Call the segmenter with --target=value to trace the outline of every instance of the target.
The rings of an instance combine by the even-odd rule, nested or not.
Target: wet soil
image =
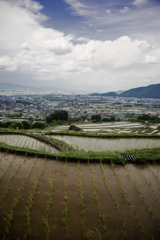
[[[106,239],[130,239],[134,240],[139,239],[159,239],[160,229],[160,165],[150,165],[136,166],[131,164],[126,166],[122,166],[114,165],[114,169],[111,165],[106,164],[102,164],[107,181],[107,187],[103,174],[102,168],[100,164],[80,164],[81,178],[82,186],[84,193],[84,199],[86,223],[86,227],[89,240]],[[48,218],[50,233],[49,232],[50,239],[63,240],[67,239],[67,234],[64,223],[65,211],[65,187],[64,183],[65,179],[65,163],[47,159],[37,158],[34,164],[34,158],[30,157],[22,157],[9,154],[0,153],[0,170],[5,172],[3,177],[0,182],[0,199],[7,188],[9,178],[13,172],[15,175],[10,184],[10,189],[1,203],[0,208],[0,236],[5,237],[12,240],[23,239],[27,228],[26,208],[29,203],[29,193],[33,190],[35,179],[41,174],[30,213],[31,234],[25,239],[43,240],[47,237],[46,228],[43,219],[47,212],[47,202],[49,199],[50,185],[54,173],[55,179],[52,195],[53,204],[51,206]],[[67,205],[68,209],[68,221],[70,232],[70,239],[77,240],[84,240],[83,218],[81,202],[81,194],[79,184],[79,172],[78,163],[67,163],[66,168],[67,197],[68,197]],[[21,192],[22,197],[16,207],[13,206],[13,199],[18,195],[18,191],[21,187],[26,178],[28,173],[32,166],[34,166]],[[11,210],[13,211],[13,219],[10,224],[9,233],[5,234],[6,226],[4,219]],[[96,191],[100,207],[100,211],[104,214],[106,223],[106,229],[105,231],[103,219],[100,215],[96,199],[94,193],[94,183],[96,186]],[[13,159],[13,162],[5,173],[6,168]],[[21,165],[15,174],[15,170],[21,162]],[[148,203],[152,210],[148,207],[146,203]],[[41,171],[44,165],[43,173]],[[123,193],[122,188],[123,187],[125,194]],[[93,170],[93,178],[92,173],[91,167]],[[139,191],[136,186],[141,190]],[[117,208],[116,200],[118,204]]]
[[[68,185],[67,192],[67,196],[69,196],[68,201],[68,220],[69,222],[71,239],[75,239],[80,240],[84,238],[83,233],[83,227],[82,225],[83,219],[81,211],[80,192],[79,186],[78,183],[79,179],[78,176],[78,172],[77,163],[68,163],[67,166],[67,187]]]

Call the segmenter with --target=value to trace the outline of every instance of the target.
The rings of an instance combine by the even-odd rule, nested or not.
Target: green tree
[[[151,119],[150,115],[146,114],[141,114],[143,115],[139,115],[137,119],[139,120],[146,121],[150,120]]]
[[[16,129],[23,129],[23,124],[20,122],[14,122],[10,124],[9,127],[9,128]]]
[[[38,128],[43,129],[47,126],[43,123],[37,122],[35,122],[32,127],[33,128]]]
[[[96,114],[91,116],[91,120],[94,120],[92,121],[97,122],[101,120],[101,115],[100,114]]]
[[[110,119],[110,121],[115,121],[115,116],[112,115]]]
[[[23,129],[30,129],[31,128],[31,124],[27,121],[22,121]]]
[[[46,117],[46,122],[49,123],[50,123],[54,120],[58,121],[56,120],[66,121],[68,118],[68,112],[65,110],[58,110],[60,111],[56,111],[51,114],[50,115]]]

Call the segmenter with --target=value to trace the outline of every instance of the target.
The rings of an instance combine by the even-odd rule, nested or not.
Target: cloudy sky
[[[27,85],[52,86],[77,90],[96,92],[104,92],[122,90],[126,90],[131,88],[153,84],[160,83],[160,0],[42,0],[37,1],[27,0],[0,0],[0,82],[4,82],[17,83]]]

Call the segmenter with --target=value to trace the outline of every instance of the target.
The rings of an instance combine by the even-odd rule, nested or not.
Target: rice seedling
[[[116,170],[115,169],[114,164],[112,164],[112,168],[117,179],[123,195],[127,200],[126,193],[126,192],[123,186],[120,178]]]
[[[22,164],[22,163],[21,161],[17,167],[14,172],[12,172],[10,176],[9,176],[7,188],[6,189],[2,195],[2,197],[0,199],[0,205],[2,203],[2,199],[3,201],[4,199],[8,193],[10,189],[11,185],[11,183],[14,177],[18,171]]]
[[[160,178],[157,173],[154,172],[154,169],[153,171],[150,167],[149,170],[157,181],[160,183]]]
[[[89,164],[92,174],[92,182],[94,190],[94,196],[97,204],[98,210],[99,215],[103,222],[103,226],[106,231],[107,231],[107,227],[106,218],[105,214],[103,213],[101,209],[101,205],[98,198],[97,187],[95,183],[94,176],[93,167],[90,165]],[[109,235],[109,230],[107,234]]]
[[[33,163],[31,167],[32,168],[30,168],[25,180],[23,181],[25,182],[22,182],[20,190],[18,187],[18,193],[16,197],[14,198],[13,199],[12,207],[15,208],[16,208],[18,204],[19,204],[22,199],[22,193],[24,189],[25,184],[26,184],[31,173],[34,167],[36,160],[36,158],[35,158]],[[7,239],[7,237],[9,234],[9,229],[7,226],[7,231],[4,229],[3,239]],[[11,221],[13,218],[13,209],[9,209],[11,210],[9,212],[12,213],[12,218],[10,218],[7,212],[6,217],[5,215],[4,219],[8,219],[8,216],[10,220],[10,225],[12,221]],[[4,224],[6,225],[6,220],[3,222],[5,222]]]
[[[140,219],[139,214],[138,214],[136,206],[134,206],[134,210],[137,221],[140,228],[140,230],[142,234],[141,239],[145,239],[145,231],[144,227],[143,227],[141,222]]]
[[[26,206],[26,211],[25,213],[27,221],[26,227],[24,235],[24,239],[27,239],[28,237],[31,238],[31,220],[30,211],[32,207],[34,202],[35,194],[36,194],[39,183],[40,177],[42,176],[44,169],[45,164],[46,162],[46,158],[39,174],[38,173],[38,177],[35,180],[33,184],[33,189],[34,190],[30,191],[28,199],[29,199],[28,204],[28,206]]]
[[[147,199],[145,197],[143,191],[140,187],[135,178],[131,177],[130,178],[134,184],[135,187],[140,196],[142,197],[143,201],[145,204],[150,214],[153,214],[152,209],[152,208],[149,203]],[[155,219],[158,219],[157,213],[155,216]],[[129,173],[129,170],[127,166],[126,167],[128,170]]]
[[[69,239],[70,239],[70,229],[68,219],[68,203],[67,188],[68,188],[67,183],[66,177],[67,175],[67,161],[66,161],[64,169],[64,200],[65,198],[64,206],[65,204],[64,215],[63,222],[65,226],[67,234],[66,232],[66,238]]]
[[[13,144],[16,144],[16,146],[22,146],[23,140],[23,136],[17,136],[17,139],[15,139],[16,141],[17,142]]]
[[[50,230],[49,217],[50,211],[53,204],[53,195],[55,180],[55,173],[57,168],[56,163],[54,169],[54,170],[52,178],[50,185],[50,191],[48,195],[49,195],[49,198],[46,204],[46,214],[43,218],[43,221],[45,225],[45,229],[46,235],[45,240],[50,240]]]
[[[120,178],[113,165],[112,168],[116,176],[119,183],[119,185],[123,194],[123,195],[130,206],[131,202],[131,201],[128,197],[127,199],[126,192],[127,191],[125,191]],[[137,211],[136,207],[134,205],[134,210],[137,221],[139,226],[142,233],[142,239],[144,239],[144,237],[145,229],[143,228],[138,214]]]
[[[26,230],[24,234],[24,239],[26,240],[29,236],[31,239],[31,221],[30,210],[27,205],[26,210],[26,214],[27,222],[27,226]]]
[[[38,145],[37,147],[38,143],[38,140],[36,138],[36,150],[38,149]]]
[[[85,240],[88,240],[89,239],[88,234],[88,232],[86,226],[86,221],[85,210],[84,197],[84,193],[82,185],[81,176],[81,171],[80,164],[78,161],[78,166],[79,182],[80,193],[81,199],[81,206],[83,217],[83,221],[82,223],[84,236],[85,238]]]
[[[107,188],[115,204],[119,215],[120,215],[122,222],[122,227],[121,231],[122,231],[124,237],[127,238],[126,224],[126,220],[125,220],[123,215],[120,210],[119,205],[118,198],[117,200],[113,193],[110,186],[108,184],[107,178],[105,172],[104,167],[102,163],[102,160],[101,162],[101,167],[103,174],[103,175],[105,182]]]
[[[27,146],[27,142],[28,140],[24,135],[24,140],[23,147],[26,147]]]
[[[15,154],[13,158],[11,161],[10,161],[5,170],[1,172],[0,177],[0,182],[5,174],[6,174],[13,163],[15,159]]]
[[[137,170],[138,172],[140,176],[141,176],[145,183],[151,190],[153,194],[155,199],[158,201],[159,201],[158,198],[158,197],[156,193],[153,188],[152,183],[149,181],[148,180],[144,175],[138,168]]]
[[[46,217],[43,217],[43,221],[45,225],[45,229],[46,235],[45,240],[50,240],[50,227],[49,223],[48,216],[44,216]]]
[[[7,239],[9,234],[11,224],[13,220],[13,212],[11,209],[6,215],[3,220],[5,224],[5,227],[3,236],[3,240]]]
[[[18,192],[17,196],[13,198],[13,202],[12,205],[15,209],[17,205],[19,202],[20,204],[20,202],[22,198],[22,194],[20,189],[18,187]]]

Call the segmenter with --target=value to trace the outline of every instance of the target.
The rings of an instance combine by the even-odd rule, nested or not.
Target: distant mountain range
[[[0,91],[11,91],[15,92],[24,93],[28,92],[28,93],[32,92],[33,94],[33,92],[37,93],[46,92],[55,92],[66,91],[68,90],[57,88],[58,87],[48,86],[44,87],[40,86],[28,86],[19,84],[5,83],[0,83]]]
[[[117,97],[115,96],[124,97],[128,97],[145,98],[160,98],[160,84],[152,84],[154,85],[150,85],[146,87],[140,87],[131,89],[123,92],[119,94],[115,92],[99,93],[95,93],[89,95],[96,96],[108,96]]]
[[[160,100],[160,84],[155,84],[145,87],[141,87],[135,88],[125,91],[112,92],[102,93],[95,93],[89,94],[92,96],[108,96],[117,97],[115,96],[123,97],[127,97],[146,98],[159,98]],[[5,83],[0,83],[0,92],[12,91],[18,93],[16,92],[23,93],[37,93],[52,92],[57,93],[57,92],[61,93],[66,92],[70,93],[74,91],[66,89],[61,89],[56,87],[50,86],[43,87],[39,86],[27,86],[19,84]]]

